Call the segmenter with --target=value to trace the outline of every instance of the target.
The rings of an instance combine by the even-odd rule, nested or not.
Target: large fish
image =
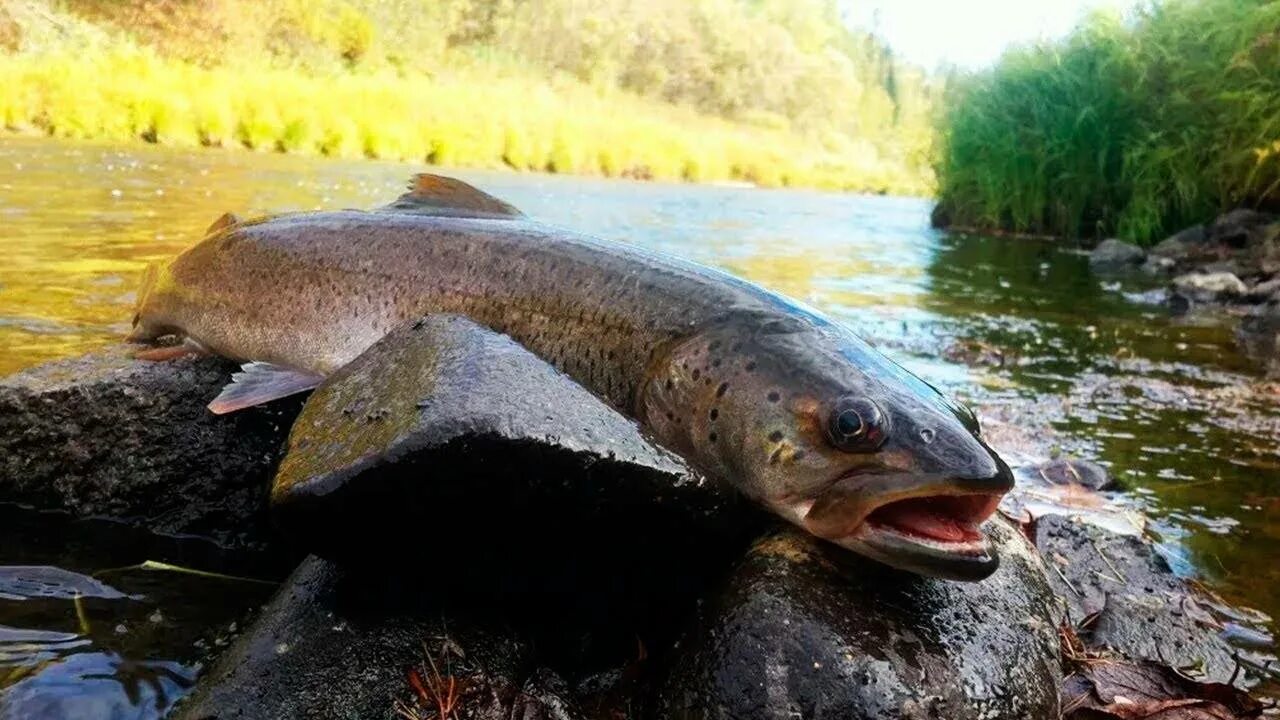
[[[177,335],[187,348],[245,362],[245,368],[209,407],[224,413],[314,387],[399,324],[427,313],[457,313],[509,335],[641,424],[654,438],[712,478],[727,482],[775,513],[820,537],[891,565],[934,576],[980,580],[999,562],[979,528],[1012,484],[1011,471],[980,438],[975,416],[870,347],[848,329],[795,302],[728,274],[672,257],[537,224],[505,203],[455,179],[420,174],[404,196],[381,210],[298,213],[244,222],[224,215],[200,242],[144,281],[131,338],[137,342]],[[161,349],[143,354],[155,358],[172,352]]]

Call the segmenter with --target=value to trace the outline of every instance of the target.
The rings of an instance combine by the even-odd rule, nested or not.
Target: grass
[[[1217,212],[1240,206],[1280,208],[1280,4],[1248,0],[1166,0],[1148,7],[1128,21],[1112,15],[1094,15],[1063,41],[1009,51],[992,70],[951,82],[940,123],[940,149],[936,164],[940,207],[953,225],[1041,234],[1098,238],[1113,235],[1148,244],[1186,226],[1207,221]]]
[[[70,3],[89,14],[77,15],[41,0],[26,0],[9,8],[36,7],[35,19],[18,15],[9,52],[0,52],[0,124],[12,131],[114,141],[144,141],[179,147],[208,146],[274,152],[389,159],[451,165],[701,182],[742,181],[770,187],[789,186],[910,194],[928,193],[932,179],[924,157],[929,133],[917,127],[898,144],[884,140],[899,109],[881,90],[867,104],[876,114],[862,119],[866,132],[797,114],[795,119],[757,108],[718,111],[732,104],[724,87],[676,102],[661,95],[675,90],[660,87],[648,96],[618,80],[594,81],[595,69],[566,72],[485,46],[431,50],[421,68],[407,65],[402,43],[429,41],[392,35],[394,25],[377,19],[378,4],[326,1],[330,14],[301,11],[283,0],[265,3],[274,31],[263,37],[249,36],[249,22],[188,30],[254,9],[225,0],[200,5],[167,0],[110,4]],[[903,92],[903,106],[922,119],[924,94]],[[810,107],[789,95],[776,100],[778,107]],[[131,6],[136,14],[104,18],[91,13],[122,13]],[[833,106],[826,114],[838,120],[840,108]]]

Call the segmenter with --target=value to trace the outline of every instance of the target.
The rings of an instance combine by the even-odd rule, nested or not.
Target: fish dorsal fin
[[[433,174],[423,173],[415,176],[409,187],[409,191],[390,204],[379,210],[384,212],[407,213],[449,217],[498,218],[516,218],[523,217],[522,213],[509,204],[457,179]]]
[[[206,230],[206,235],[211,235],[240,223],[241,219],[233,213],[227,212],[222,215],[213,222]]]
[[[232,380],[207,407],[215,414],[224,414],[316,388],[323,379],[320,375],[292,369],[266,362],[251,362],[243,365],[241,371],[232,375]]]

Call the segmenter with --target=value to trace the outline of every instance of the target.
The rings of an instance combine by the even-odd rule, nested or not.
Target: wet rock
[[[1065,485],[1076,484],[1092,490],[1105,490],[1114,488],[1114,484],[1105,467],[1088,460],[1073,458],[1057,458],[1027,469],[1045,482],[1055,485]]]
[[[1040,518],[1035,525],[1035,544],[1052,571],[1047,575],[1057,594],[1066,602],[1070,622],[1077,627],[1081,639],[1090,647],[1112,649],[1127,657],[1166,663],[1175,667],[1199,669],[1209,681],[1228,682],[1237,674],[1233,653],[1238,651],[1219,636],[1220,627],[1207,607],[1142,537],[1116,535],[1097,527],[1060,516],[1050,515]]]
[[[1151,253],[1141,267],[1142,272],[1148,275],[1159,277],[1171,275],[1175,272],[1177,265],[1176,261],[1168,257],[1163,257]]]
[[[64,720],[72,718],[99,720],[157,720],[165,716],[173,705],[194,683],[194,670],[174,662],[144,662],[128,660],[110,652],[87,652],[69,655],[44,667],[0,692],[0,720]]]
[[[1186,257],[1194,247],[1203,245],[1206,241],[1206,231],[1204,225],[1195,225],[1184,229],[1151,247],[1149,251],[1150,255],[1167,258],[1177,261]]]
[[[717,536],[742,538],[756,529],[761,514],[734,494],[704,481],[676,456],[646,441],[637,425],[512,340],[457,316],[432,316],[388,335],[316,390],[297,419],[272,494],[279,524],[306,549],[326,557],[367,559],[419,540],[424,525],[443,535],[525,538],[496,548],[499,555],[483,559],[509,568],[518,560],[546,566],[531,555],[561,542],[575,556],[589,537],[611,548],[643,544],[651,557],[669,538],[673,546],[695,538],[699,543],[688,547],[714,549]]]
[[[215,662],[194,693],[180,704],[175,720],[292,720],[296,718],[390,718],[397,700],[411,707],[425,698],[421,713],[428,718],[437,688],[445,695],[451,679],[455,689],[455,712],[474,720],[521,718],[529,720],[564,720],[579,717],[555,675],[530,666],[531,646],[510,632],[489,630],[459,615],[443,616],[424,587],[402,586],[393,578],[351,576],[331,563],[312,557],[302,563],[246,632]],[[414,669],[428,697],[420,698],[407,678]],[[502,627],[501,622],[490,620],[492,627]]]
[[[1215,219],[1206,229],[1206,240],[1210,243],[1236,248],[1242,248],[1248,245],[1259,229],[1274,221],[1273,216],[1250,209],[1240,208],[1228,212]]]
[[[1226,302],[1239,299],[1247,293],[1247,288],[1237,275],[1225,272],[1216,273],[1192,273],[1176,277],[1172,284],[1175,293],[1196,302]]]
[[[267,536],[265,496],[285,435],[301,403],[294,400],[227,416],[214,416],[204,406],[227,380],[233,367],[215,358],[182,359],[166,362],[136,361],[129,357],[132,347],[121,345],[84,357],[50,363],[0,380],[0,501],[66,511],[80,517],[101,516],[116,518],[159,532],[206,535],[228,544],[253,545]]]
[[[1264,364],[1270,375],[1280,375],[1280,298],[1273,297],[1269,302],[1254,307],[1241,321],[1236,333],[1237,342],[1247,355]]]
[[[1143,249],[1134,244],[1112,238],[1102,241],[1089,255],[1089,266],[1096,271],[1114,271],[1136,266],[1142,263],[1147,254]]]
[[[725,588],[704,605],[670,667],[660,693],[658,717],[686,720],[705,718],[750,718],[947,719],[1010,718],[1045,720],[1058,718],[1059,646],[1057,636],[1059,613],[1039,560],[1019,532],[1001,520],[987,526],[999,545],[1001,568],[987,580],[976,583],[958,583],[911,576],[858,558],[789,529],[759,541],[729,579]]]

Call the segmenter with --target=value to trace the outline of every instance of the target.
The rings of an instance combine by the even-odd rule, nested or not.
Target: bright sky
[[[942,61],[968,68],[976,68],[993,63],[1005,48],[1011,44],[1064,36],[1086,12],[1092,9],[1115,9],[1126,11],[1138,4],[1139,0],[840,0],[848,21],[856,26],[874,30],[904,59],[932,70]]]

